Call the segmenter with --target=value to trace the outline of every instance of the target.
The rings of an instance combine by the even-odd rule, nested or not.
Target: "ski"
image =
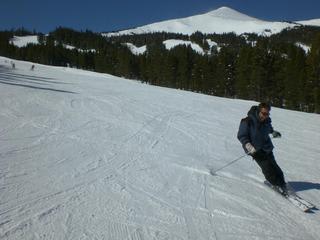
[[[294,205],[298,207],[300,209],[305,212],[309,212],[314,207],[304,204],[300,199],[293,195],[286,195],[288,196],[283,196],[287,199]]]
[[[268,181],[264,181],[265,185],[279,194],[286,199],[296,207],[298,208],[304,212],[310,212],[311,210],[316,208],[317,207],[313,204],[305,200],[299,196],[298,196],[294,190],[291,186],[287,187],[289,188],[287,193],[285,193],[285,194],[279,191],[279,189],[271,185]]]
[[[290,195],[293,196],[302,203],[309,207],[311,209],[316,209],[316,206],[310,202],[304,199],[298,195],[292,187],[288,184],[287,184],[289,191]]]

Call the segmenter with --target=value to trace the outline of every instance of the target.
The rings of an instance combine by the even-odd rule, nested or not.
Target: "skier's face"
[[[270,114],[269,110],[265,108],[262,108],[259,113],[259,118],[261,122],[265,121],[269,116]]]

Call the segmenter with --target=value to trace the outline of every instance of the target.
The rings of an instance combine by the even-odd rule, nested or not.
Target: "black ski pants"
[[[265,177],[265,179],[269,181],[272,185],[281,186],[285,184],[285,181],[283,173],[281,169],[276,162],[272,151],[268,153],[262,150],[259,150],[253,157],[254,159],[260,167]]]

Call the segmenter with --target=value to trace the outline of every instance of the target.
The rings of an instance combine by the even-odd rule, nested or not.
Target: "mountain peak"
[[[209,12],[206,14],[212,16],[210,17],[215,17],[228,19],[246,21],[253,21],[251,20],[259,21],[259,19],[252,17],[249,16],[231,8],[224,6]]]
[[[208,34],[213,33],[219,34],[233,32],[238,35],[245,33],[254,33],[264,35],[269,35],[277,33],[286,28],[297,26],[293,23],[277,22],[271,22],[265,21],[249,16],[231,8],[224,6],[209,12],[184,18],[175,19],[158,22],[135,28],[114,33],[107,34],[107,36],[130,34],[138,34],[156,32],[169,32],[186,34],[190,35],[197,31]]]

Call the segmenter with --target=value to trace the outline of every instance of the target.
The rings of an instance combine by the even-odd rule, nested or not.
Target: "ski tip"
[[[316,207],[311,207],[307,209],[303,212],[308,213],[316,213],[313,211],[317,211],[320,210]]]
[[[305,213],[314,213],[313,209],[312,208],[309,208],[302,211]]]

